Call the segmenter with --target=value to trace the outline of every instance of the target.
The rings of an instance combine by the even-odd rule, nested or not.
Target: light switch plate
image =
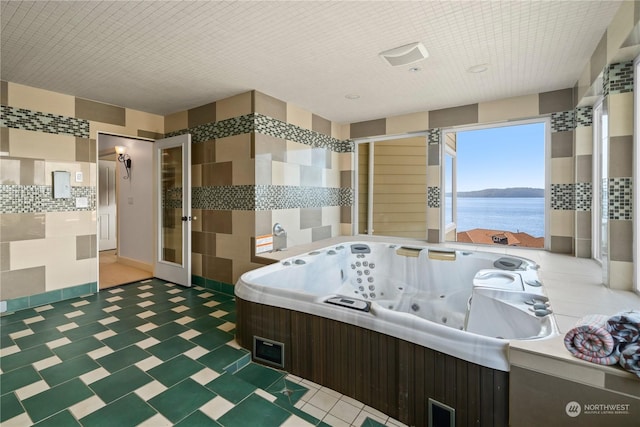
[[[82,182],[83,180],[83,172],[80,171],[75,173],[75,181],[78,182]]]

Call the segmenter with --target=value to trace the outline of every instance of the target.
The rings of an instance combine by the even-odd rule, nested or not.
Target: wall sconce
[[[116,154],[118,154],[118,161],[122,163],[124,165],[127,175],[122,178],[126,179],[130,179],[131,161],[130,157],[126,152],[126,147],[122,146],[116,146],[115,149]]]

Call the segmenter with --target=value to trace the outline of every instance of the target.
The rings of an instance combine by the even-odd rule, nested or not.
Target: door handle
[[[196,219],[195,217],[192,218],[191,216],[187,217],[188,216],[185,216],[181,217],[181,220],[185,222],[187,221],[191,221]]]

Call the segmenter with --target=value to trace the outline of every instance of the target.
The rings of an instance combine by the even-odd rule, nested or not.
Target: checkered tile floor
[[[0,423],[4,426],[171,426],[298,426],[321,425],[344,426],[403,426],[399,422],[346,396],[298,377],[250,362],[250,354],[234,341],[235,305],[233,296],[198,287],[184,288],[156,279],[152,279],[103,291],[97,294],[20,311],[0,317]]]

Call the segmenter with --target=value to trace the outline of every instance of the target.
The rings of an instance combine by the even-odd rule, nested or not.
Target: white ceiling
[[[1,1],[1,79],[163,115],[194,107],[253,89],[294,104],[335,122],[353,122],[573,87],[621,2],[617,1],[345,1],[201,1],[193,2],[159,1]],[[377,56],[382,51],[420,40],[426,46],[431,57],[417,64],[423,70],[409,73],[410,66],[392,68]],[[470,66],[489,63],[489,70],[478,75],[465,72]],[[359,100],[346,100],[345,94],[360,94]]]

